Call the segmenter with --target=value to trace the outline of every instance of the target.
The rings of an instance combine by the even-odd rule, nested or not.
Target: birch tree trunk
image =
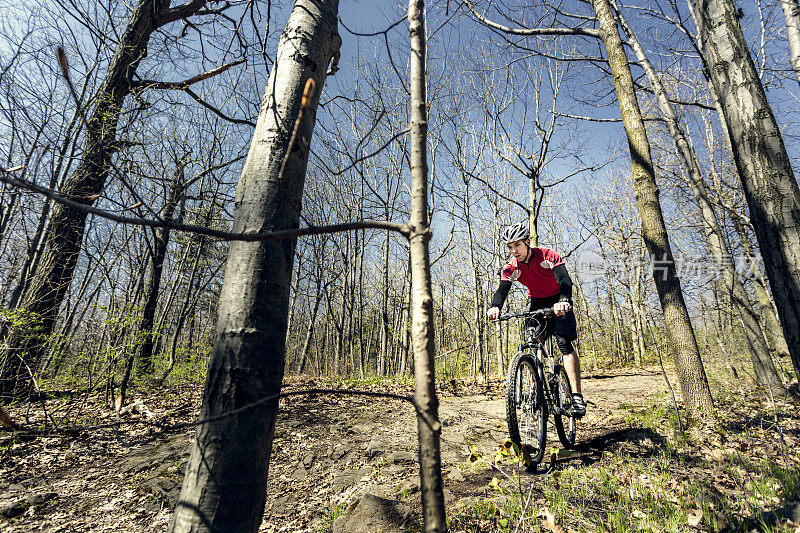
[[[796,374],[800,375],[800,193],[781,134],[755,67],[736,15],[736,10],[731,0],[693,0],[703,52],[717,97],[722,106],[723,115],[727,123],[736,164],[741,180],[776,305]]]
[[[619,15],[620,24],[625,32],[641,66],[647,76],[670,134],[700,212],[704,235],[710,251],[722,273],[723,281],[735,312],[744,326],[753,348],[753,366],[760,383],[778,393],[785,393],[785,388],[772,360],[769,349],[764,341],[759,320],[755,313],[742,283],[736,272],[730,251],[713,207],[708,197],[696,154],[686,134],[679,121],[660,78],[653,67],[632,29],[628,24],[618,7],[614,5]]]
[[[444,533],[446,529],[440,450],[441,423],[438,418],[438,400],[435,388],[435,354],[432,289],[430,271],[429,244],[431,233],[428,217],[427,108],[426,73],[426,40],[422,0],[409,0],[408,15],[411,50],[410,63],[411,122],[410,143],[412,190],[410,224],[410,258],[412,274],[412,341],[414,350],[415,388],[415,402],[418,420],[419,457],[424,531]]]
[[[637,203],[642,224],[642,235],[653,264],[654,280],[665,318],[667,331],[671,342],[676,369],[689,419],[693,422],[699,421],[703,416],[712,416],[713,402],[694,333],[678,278],[659,199],[659,193],[654,173],[649,143],[636,96],[629,65],[608,0],[591,0],[599,22],[601,38],[607,53],[608,61],[614,80],[624,126],[627,134],[632,161]]]
[[[787,29],[787,38],[789,43],[790,53],[790,59],[794,72],[800,83],[800,2],[797,0],[780,0],[781,6],[783,10]]]
[[[249,152],[238,184],[233,232],[280,230],[299,227],[299,211],[316,111],[329,63],[342,43],[337,31],[338,0],[297,0],[279,43],[276,60],[271,72]],[[295,238],[278,241],[231,244],[220,301],[214,342],[200,415],[204,419],[222,415],[279,392],[284,370],[286,330]],[[170,530],[174,532],[221,531],[240,532],[257,531],[264,512],[268,466],[278,404],[276,400],[199,426]],[[318,88],[309,101],[298,132],[299,141],[289,155],[283,176],[279,175],[281,164],[289,148],[288,141],[301,106],[303,88],[310,77]]]

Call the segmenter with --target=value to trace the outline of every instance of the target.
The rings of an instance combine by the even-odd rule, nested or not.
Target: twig
[[[68,86],[71,95],[75,103],[78,112],[83,122],[86,126],[88,135],[90,139],[95,139],[94,131],[87,119],[84,111],[70,78],[67,58],[64,50],[60,45],[56,49],[57,57],[61,71]]]
[[[40,430],[26,430],[24,434],[41,435],[47,435],[55,433],[73,434],[114,428],[117,439],[122,440],[118,433],[119,427],[123,424],[139,424],[161,429],[147,438],[129,442],[124,445],[144,444],[154,441],[162,435],[169,432],[198,426],[213,422],[237,415],[281,398],[309,394],[334,394],[391,398],[411,402],[419,415],[421,410],[416,406],[413,397],[389,393],[338,389],[308,389],[306,390],[285,392],[265,397],[236,409],[200,420],[170,425],[142,420],[117,421],[110,423],[91,426],[76,426],[61,428],[54,428],[48,431]]]
[[[683,434],[684,432],[678,407],[674,391],[667,376],[663,363],[660,349],[657,344],[656,351],[659,361],[662,373],[671,395],[678,425],[679,432]]]
[[[515,529],[514,533],[517,533],[525,519],[525,515],[529,506],[532,497],[533,489],[533,483],[529,488],[528,495],[518,523]]]
[[[165,82],[153,80],[144,80],[133,82],[131,87],[137,89],[148,88],[164,90],[183,90],[188,86],[207,79],[222,73],[234,66],[244,63],[246,59],[241,59],[200,74],[186,80],[177,82]]]
[[[477,11],[470,1],[462,0],[462,2],[471,12],[478,22],[488,27],[507,34],[519,36],[563,35],[578,35],[599,38],[600,34],[599,30],[591,28],[512,28],[501,25],[488,19]]]
[[[308,106],[315,91],[315,83],[313,78],[309,78],[306,83],[304,89],[301,102],[301,106],[296,120],[294,126],[288,147],[281,165],[278,177],[279,182],[282,180],[286,165],[296,142],[299,129],[305,110]]]
[[[41,194],[57,202],[119,223],[162,228],[208,236],[222,240],[251,242],[277,240],[315,234],[332,233],[357,229],[378,229],[396,231],[406,236],[410,235],[410,228],[405,224],[401,224],[388,221],[360,221],[324,226],[316,226],[310,225],[304,228],[274,231],[236,233],[213,229],[197,225],[185,224],[167,220],[156,220],[137,217],[128,217],[97,208],[87,204],[64,197],[53,190],[39,185],[33,182],[11,176],[10,170],[0,168],[0,181],[24,189]]]

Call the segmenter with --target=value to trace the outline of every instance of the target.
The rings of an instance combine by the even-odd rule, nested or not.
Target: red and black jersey
[[[527,294],[529,298],[545,298],[557,295],[562,291],[553,271],[553,269],[564,264],[559,254],[552,249],[541,247],[532,247],[527,263],[521,262],[512,257],[502,270],[501,281],[517,281],[527,288]]]
[[[527,290],[527,294],[532,303],[539,302],[543,299],[571,300],[572,292],[572,281],[559,254],[551,249],[543,247],[532,247],[527,262],[521,262],[512,257],[502,270],[500,283],[492,298],[491,307],[502,307],[508,294],[513,280],[521,283]]]

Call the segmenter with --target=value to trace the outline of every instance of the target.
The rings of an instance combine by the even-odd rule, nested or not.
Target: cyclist
[[[487,317],[493,320],[498,318],[513,281],[518,281],[526,288],[529,299],[529,311],[552,306],[556,315],[553,335],[557,345],[563,356],[564,366],[573,388],[573,414],[577,417],[585,416],[586,405],[581,392],[581,386],[579,356],[572,343],[577,337],[576,322],[571,303],[572,289],[572,281],[559,254],[551,249],[543,247],[531,247],[528,221],[504,227],[501,233],[501,240],[506,243],[512,257],[503,269],[499,285],[492,298],[491,305],[487,312]]]

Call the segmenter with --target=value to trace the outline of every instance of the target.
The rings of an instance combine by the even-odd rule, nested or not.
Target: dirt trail
[[[332,400],[342,408],[327,425],[323,419],[315,419],[323,410],[315,399],[300,399],[296,404],[286,404],[279,428],[279,446],[271,465],[267,515],[272,516],[262,527],[262,531],[278,532],[311,529],[337,504],[343,504],[367,492],[390,498],[405,497],[412,508],[417,502],[418,471],[416,467],[416,419],[408,406],[398,402],[364,402],[360,400]],[[497,473],[484,466],[480,468],[470,464],[468,460],[472,448],[490,457],[506,439],[504,384],[498,382],[485,387],[482,394],[475,394],[470,386],[462,394],[458,388],[442,391],[440,402],[440,418],[443,425],[441,444],[446,504],[450,506],[468,505]],[[583,384],[585,397],[591,402],[588,412],[579,425],[577,459],[601,455],[609,440],[624,436],[626,414],[617,407],[621,404],[644,406],[648,398],[667,391],[663,377],[655,367],[630,371],[588,375]],[[551,422],[547,436],[550,445],[558,442]],[[309,487],[308,491],[296,491],[299,485]]]
[[[332,395],[295,396],[283,401],[270,468],[266,513],[260,531],[325,531],[330,511],[367,492],[386,497],[405,499],[412,507],[418,506],[416,452],[416,419],[409,405],[403,401]],[[166,529],[182,479],[192,431],[145,446],[126,447],[124,443],[144,434],[125,433],[121,442],[111,434],[95,434],[78,437],[52,437],[14,444],[0,465],[0,512],[21,499],[35,497],[13,518],[0,518],[0,530],[5,532],[40,531],[157,531]],[[497,473],[468,463],[471,448],[490,456],[506,438],[504,386],[500,382],[478,386],[453,383],[441,390],[440,417],[442,424],[442,457],[447,506],[467,505]],[[602,452],[608,436],[625,427],[624,414],[617,406],[643,404],[649,396],[667,391],[657,367],[586,376],[583,393],[590,402],[588,414],[581,422],[577,440],[584,459]],[[126,415],[145,417],[149,410],[157,417],[171,412],[173,422],[188,419],[199,404],[199,392],[191,394],[192,408],[186,408],[187,394],[177,394],[173,397],[141,398],[143,407]],[[548,443],[558,442],[552,427],[548,428]],[[304,388],[308,383],[297,383],[293,388]],[[20,411],[11,414],[20,420]]]

